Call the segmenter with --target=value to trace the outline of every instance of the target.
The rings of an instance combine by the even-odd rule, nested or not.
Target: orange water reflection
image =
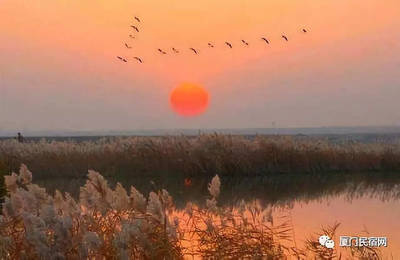
[[[381,247],[380,250],[382,259],[400,259],[400,224],[398,220],[400,216],[400,202],[394,199],[385,201],[375,197],[365,196],[351,199],[346,195],[342,195],[337,197],[309,202],[296,202],[289,207],[272,207],[272,217],[275,221],[274,225],[277,226],[288,220],[294,229],[288,233],[290,237],[287,241],[282,241],[282,244],[289,247],[305,248],[305,240],[313,236],[318,238],[317,233],[321,232],[321,227],[331,226],[336,222],[341,223],[334,238],[335,244],[336,255],[349,256],[349,251],[339,247],[339,236],[369,236],[387,237],[388,244],[387,248]],[[181,220],[181,227],[184,231],[191,228],[187,226],[189,216],[181,211],[178,211],[173,214],[178,215]],[[186,236],[183,245],[187,248],[196,247],[198,242],[195,237]],[[221,223],[219,217],[214,217],[214,222],[219,225]],[[250,212],[245,212],[246,217],[251,218]],[[234,212],[238,212],[240,207],[235,207]],[[188,254],[186,259],[192,259],[192,256]]]
[[[386,236],[388,240],[388,247],[382,250],[384,259],[400,259],[400,224],[399,220],[400,214],[400,202],[396,200],[383,201],[378,198],[372,198],[366,196],[349,200],[345,194],[336,198],[323,201],[315,201],[307,203],[303,203],[299,202],[294,204],[291,210],[293,218],[293,224],[297,242],[302,243],[307,235],[319,230],[322,225],[331,225],[336,221],[341,223],[335,242],[339,246],[339,235],[350,236]],[[370,235],[366,235],[364,231],[368,231]]]

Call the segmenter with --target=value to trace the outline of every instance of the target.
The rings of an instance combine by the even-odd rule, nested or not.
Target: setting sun
[[[203,113],[206,109],[208,105],[209,101],[209,94],[204,88],[199,85],[194,84],[190,83],[182,83],[171,92],[170,99],[170,103],[174,111],[183,116],[195,116]]]
[[[199,1],[167,0],[0,0],[0,259],[175,259],[400,259],[400,40],[400,0],[205,0]]]

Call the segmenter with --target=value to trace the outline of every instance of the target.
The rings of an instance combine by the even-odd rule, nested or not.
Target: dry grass
[[[57,191],[54,196],[47,194],[45,190],[32,183],[32,174],[23,164],[18,174],[13,173],[5,178],[8,195],[5,200],[0,218],[0,259],[181,259],[189,257],[203,259],[287,259],[291,257],[298,259],[341,259],[334,250],[320,248],[312,239],[307,242],[304,248],[297,247],[293,240],[293,228],[288,216],[278,221],[273,218],[270,210],[262,207],[256,203],[246,204],[242,202],[237,207],[225,208],[217,206],[221,183],[218,175],[213,178],[208,188],[210,194],[203,209],[188,203],[185,211],[176,210],[171,197],[166,190],[153,191],[146,198],[133,187],[127,192],[120,184],[114,189],[110,189],[106,180],[97,172],[89,171],[87,183],[81,188],[79,200],[75,201],[71,196]],[[379,259],[379,255],[376,251],[367,249],[354,249],[351,253],[355,259]],[[338,225],[322,230],[322,234],[327,234],[333,237]]]
[[[200,135],[196,137],[175,136],[165,137],[140,137],[105,139],[94,142],[48,142],[44,140],[40,142],[20,144],[13,140],[0,141],[0,162],[6,165],[7,172],[16,171],[21,163],[27,163],[36,174],[36,179],[59,176],[84,178],[88,169],[94,169],[104,174],[104,176],[121,175],[129,176],[144,174],[157,175],[161,174],[210,177],[216,174],[223,176],[247,176],[289,173],[301,173],[323,174],[335,172],[400,172],[400,145],[396,143],[391,144],[375,143],[363,144],[350,142],[342,144],[335,144],[323,140],[291,137],[270,137],[258,136],[252,139],[239,136],[221,135]]]
[[[7,166],[1,160],[0,162],[0,203],[1,203],[3,198],[6,194],[6,192],[4,180],[4,174],[5,176],[8,172]],[[1,210],[1,206],[0,208]]]

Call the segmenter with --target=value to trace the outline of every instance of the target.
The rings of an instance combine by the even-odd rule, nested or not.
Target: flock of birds
[[[134,20],[136,21],[136,25],[130,25],[130,27],[137,33],[141,32],[140,31],[139,26],[141,24],[141,20],[138,16],[134,16]],[[199,54],[199,50],[192,47],[188,48],[188,50],[192,52],[194,53],[192,54],[198,55]],[[163,55],[167,55],[168,53],[159,47],[156,51],[160,54]],[[227,47],[228,48],[232,49],[233,47],[232,43],[227,41],[223,42]],[[117,60],[118,59],[122,62],[128,62],[128,59],[120,56],[117,56]],[[140,63],[144,62],[142,58],[137,56],[136,56],[132,58]],[[265,44],[269,45],[270,41],[265,37],[262,37],[259,39],[265,42]],[[181,51],[172,46],[171,51],[175,54],[181,53],[179,52]],[[289,38],[284,34],[282,34],[281,37],[284,41],[288,42]],[[249,46],[249,42],[245,41],[247,40],[242,39],[241,42],[244,46]],[[210,49],[215,47],[214,43],[210,42],[209,41],[207,45]],[[127,49],[132,49],[132,46],[125,42],[124,44]],[[129,34],[129,38],[136,39],[136,36],[132,34]],[[303,33],[308,33],[307,29],[302,28],[301,31]]]

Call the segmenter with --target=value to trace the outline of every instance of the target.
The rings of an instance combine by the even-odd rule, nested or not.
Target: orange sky
[[[184,1],[180,0],[124,1],[99,0],[95,2],[87,0],[3,0],[0,9],[0,49],[1,59],[0,98],[1,102],[0,121],[1,128],[48,129],[95,129],[200,127],[268,127],[273,120],[284,126],[366,125],[399,123],[400,119],[396,112],[400,107],[395,103],[399,94],[399,79],[395,75],[399,68],[400,2],[393,0],[382,1],[378,0],[274,0],[266,1],[222,0]],[[207,112],[198,118],[183,119],[175,115],[168,105],[168,94],[181,82],[200,83],[210,94],[211,102]],[[141,18],[140,31],[135,41],[129,38],[135,14]],[[130,63],[123,64],[115,59],[116,55],[127,57],[140,56],[145,64]],[[172,46],[182,51],[177,55],[158,55],[156,48],[170,50]],[[260,39],[263,35],[270,39],[272,45],[266,46]],[[189,51],[189,46],[200,50],[200,55],[196,56]],[[283,32],[291,39],[287,44],[279,37]],[[251,45],[246,48],[239,42],[245,38]],[[233,42],[232,50],[223,45],[224,41]],[[216,49],[206,48],[209,41],[215,43]],[[133,46],[130,51],[122,45],[126,42]],[[307,34],[299,32],[304,27],[311,31]],[[371,103],[376,105],[368,115],[366,110],[371,108]]]

